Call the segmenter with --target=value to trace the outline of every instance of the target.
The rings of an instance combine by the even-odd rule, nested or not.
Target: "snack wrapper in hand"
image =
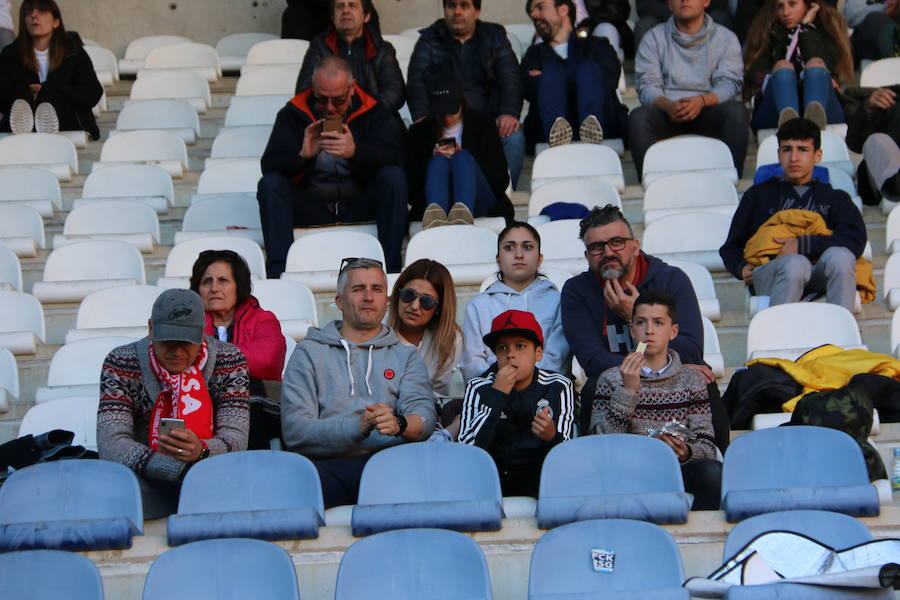
[[[665,423],[661,428],[648,428],[646,434],[651,437],[659,437],[665,433],[679,438],[688,443],[695,442],[697,438],[696,434],[683,424],[677,421],[672,421]]]

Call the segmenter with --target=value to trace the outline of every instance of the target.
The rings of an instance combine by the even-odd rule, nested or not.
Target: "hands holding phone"
[[[192,430],[188,429],[181,430],[177,429],[172,429],[167,433],[161,434],[158,439],[158,449],[162,452],[184,462],[195,462],[200,459],[203,448],[202,444],[197,436]]]
[[[440,154],[448,158],[452,157],[455,152],[459,150],[460,146],[456,142],[455,138],[450,137],[439,139],[436,143],[433,152],[434,155]]]
[[[305,159],[310,159],[322,152],[347,159],[352,158],[355,153],[355,143],[352,133],[346,124],[339,123],[341,130],[337,130],[330,119],[326,128],[326,119],[320,119],[307,126],[305,130],[300,156]]]

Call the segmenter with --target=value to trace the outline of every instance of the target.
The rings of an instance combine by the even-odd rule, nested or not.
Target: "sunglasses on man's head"
[[[343,272],[345,268],[354,263],[358,261],[370,261],[373,263],[377,263],[378,267],[383,268],[383,264],[380,260],[363,257],[346,257],[342,259],[339,269],[339,273]]]
[[[420,294],[410,288],[403,288],[398,291],[398,296],[401,301],[408,304],[413,303],[418,297],[420,306],[423,310],[429,311],[435,308],[438,304],[438,300],[429,294]]]

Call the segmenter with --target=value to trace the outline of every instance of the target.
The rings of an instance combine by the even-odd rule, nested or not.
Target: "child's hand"
[[[511,365],[506,365],[497,370],[492,387],[505,394],[510,394],[515,385],[517,376],[517,368]]]
[[[641,367],[645,366],[645,358],[643,353],[634,352],[627,355],[620,366],[620,372],[622,376],[624,388],[634,393],[639,393]]]
[[[803,24],[809,24],[813,23],[820,8],[819,4],[812,2],[814,3],[810,3],[809,8],[806,12],[802,21]]]
[[[545,406],[533,418],[531,429],[534,435],[543,441],[548,442],[552,440],[556,433],[555,425],[549,414],[549,407]]]
[[[690,459],[692,452],[690,446],[685,441],[678,437],[664,432],[659,438],[673,449],[680,463],[683,463]]]

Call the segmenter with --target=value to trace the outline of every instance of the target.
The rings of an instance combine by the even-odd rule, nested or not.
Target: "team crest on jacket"
[[[548,417],[552,419],[553,417],[553,412],[551,407],[550,409],[550,404],[548,400],[544,399],[540,399],[537,404],[536,414],[540,414],[545,407],[548,408]]]
[[[394,378],[395,374],[394,370],[390,369],[386,369],[383,374],[386,379],[390,380]]]

